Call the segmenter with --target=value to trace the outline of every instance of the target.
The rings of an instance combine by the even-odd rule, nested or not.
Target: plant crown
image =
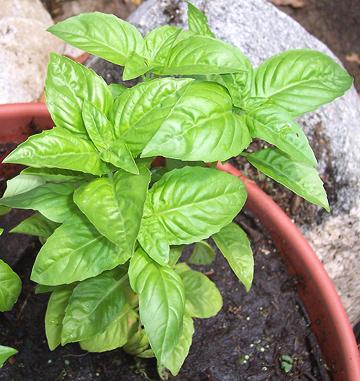
[[[50,27],[49,31],[68,43],[123,67],[123,80],[140,79],[140,83],[129,88],[119,84],[107,84],[94,71],[57,54],[51,54],[46,81],[46,102],[55,125],[53,129],[32,136],[10,153],[4,162],[28,166],[10,182],[0,204],[6,207],[36,210],[34,214],[11,231],[38,236],[43,244],[32,270],[31,279],[37,283],[36,292],[51,292],[45,318],[45,329],[50,350],[75,341],[86,351],[101,352],[121,347],[129,353],[139,357],[156,357],[160,373],[169,370],[174,376],[178,373],[189,351],[194,331],[193,318],[211,318],[222,308],[222,298],[216,286],[208,277],[179,261],[184,245],[196,244],[188,262],[198,265],[210,264],[215,259],[215,250],[205,240],[211,237],[239,280],[249,291],[253,277],[254,261],[248,238],[243,230],[232,221],[246,202],[246,188],[240,179],[205,165],[240,155],[261,172],[313,203],[329,210],[326,194],[316,168],[317,162],[305,135],[294,119],[342,95],[352,85],[352,79],[337,63],[323,53],[305,49],[288,51],[270,58],[255,69],[240,50],[214,37],[203,13],[188,3],[188,31],[172,26],[159,26],[143,37],[134,26],[112,15],[97,13],[81,14]],[[246,151],[254,137],[268,142],[268,147],[254,152]],[[165,168],[151,168],[150,164],[158,155],[167,158]],[[19,291],[18,280],[13,279],[15,294]],[[1,293],[0,306],[5,302]]]

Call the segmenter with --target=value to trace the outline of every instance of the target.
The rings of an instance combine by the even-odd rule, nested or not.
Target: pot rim
[[[297,286],[299,295],[306,308],[312,324],[312,330],[316,336],[323,356],[332,371],[333,381],[360,381],[360,359],[359,352],[350,322],[333,283],[326,272],[321,262],[300,231],[280,207],[252,181],[248,179],[237,169],[229,163],[224,164],[218,163],[217,168],[240,178],[244,183],[248,193],[248,197],[245,207],[255,215],[270,233],[278,250],[285,262],[291,274],[297,277],[298,282]],[[0,136],[6,134],[13,137],[14,133],[8,130],[10,125],[14,122],[20,123],[24,126],[38,120],[42,121],[41,128],[50,128],[54,125],[44,103],[16,103],[12,104],[0,105]],[[27,138],[23,128],[19,139],[25,140]],[[1,142],[0,143],[8,143],[11,141]],[[6,131],[1,132],[5,127]]]

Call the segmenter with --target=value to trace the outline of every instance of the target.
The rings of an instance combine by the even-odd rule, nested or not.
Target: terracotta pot
[[[254,183],[241,174],[236,168],[229,164],[218,165],[218,169],[228,172],[235,176],[239,176],[245,183],[248,193],[246,208],[255,215],[270,233],[291,274],[298,279],[298,292],[305,306],[312,323],[312,329],[316,336],[327,364],[331,370],[334,381],[360,381],[360,360],[359,353],[351,325],[333,284],[320,261],[300,231],[291,221],[278,205]],[[53,124],[44,104],[14,104],[12,105],[0,105],[0,145],[11,148],[23,141],[31,134],[38,131],[38,129],[51,128]],[[0,168],[0,175],[4,177],[14,173],[18,169],[2,164]]]

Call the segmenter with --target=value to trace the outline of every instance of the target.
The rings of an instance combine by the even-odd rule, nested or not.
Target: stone
[[[305,235],[314,248],[335,284],[353,324],[360,319],[359,295],[360,291],[360,262],[358,258],[360,245],[360,101],[354,87],[341,98],[322,107],[317,111],[306,115],[300,119],[313,147],[321,145],[318,155],[320,173],[324,176],[326,184],[336,196],[331,204],[332,210],[330,215],[321,214],[321,219],[302,227]],[[238,0],[230,3],[226,0],[198,0],[193,3],[205,11],[212,29],[218,37],[240,48],[250,59],[255,66],[267,58],[285,50],[297,48],[309,48],[321,51],[335,58],[332,52],[321,42],[310,34],[295,21],[264,0]],[[144,33],[160,25],[170,23],[185,26],[186,20],[186,6],[183,2],[171,0],[149,0],[144,3],[130,16],[129,21],[135,25]],[[327,174],[331,168],[331,177]]]
[[[16,0],[12,9],[5,0],[5,6],[1,13],[7,16],[0,18],[0,104],[22,102],[29,102],[36,101],[41,95],[43,91],[47,65],[49,57],[49,53],[54,51],[61,54],[63,52],[65,44],[61,41],[46,31],[46,28],[52,24],[51,18],[38,0]],[[17,16],[16,9],[22,9]]]

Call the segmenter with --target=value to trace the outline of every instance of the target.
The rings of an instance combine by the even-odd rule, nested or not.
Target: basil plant
[[[326,194],[316,168],[317,162],[304,133],[294,119],[342,95],[352,85],[352,79],[335,61],[320,52],[305,49],[288,51],[274,56],[255,68],[240,50],[216,38],[208,25],[206,18],[195,6],[188,4],[188,30],[170,26],[158,27],[143,37],[135,27],[111,14],[90,13],[70,18],[49,28],[52,34],[77,47],[123,67],[123,80],[139,79],[138,84],[129,88],[119,84],[108,84],[90,69],[56,54],[51,55],[46,82],[46,101],[55,127],[29,138],[8,155],[4,162],[28,166],[10,182],[0,204],[12,208],[30,209],[37,212],[16,226],[11,232],[37,235],[43,244],[32,269],[31,279],[38,284],[36,291],[50,293],[45,319],[45,327],[49,348],[76,342],[86,351],[101,352],[121,348],[136,357],[156,357],[159,370],[177,375],[188,353],[194,332],[194,319],[214,317],[222,307],[222,298],[215,284],[206,276],[180,261],[183,246],[196,243],[189,263],[210,264],[216,254],[205,240],[211,237],[241,283],[249,290],[253,279],[253,256],[246,234],[233,220],[243,207],[247,196],[245,187],[240,179],[207,165],[242,155],[258,170],[287,187],[308,201],[329,210]],[[245,152],[254,138],[262,139],[271,147],[252,152]],[[151,163],[158,156],[168,159],[163,169],[153,169]]]

